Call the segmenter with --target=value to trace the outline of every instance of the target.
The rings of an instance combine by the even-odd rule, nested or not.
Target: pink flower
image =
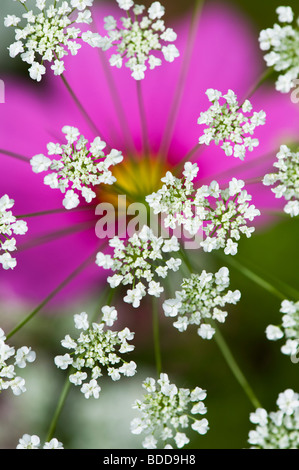
[[[205,6],[197,27],[191,57],[184,80],[180,83],[190,28],[190,14],[170,25],[178,34],[176,45],[180,52],[180,57],[147,73],[141,84],[147,121],[148,133],[152,158],[157,155],[166,162],[163,168],[172,168],[194,148],[203,130],[196,122],[200,114],[210,106],[205,92],[210,87],[226,93],[231,88],[241,99],[262,72],[264,64],[258,47],[257,32],[235,11],[216,3]],[[61,208],[62,194],[44,185],[42,175],[33,174],[29,161],[32,156],[46,151],[46,144],[51,141],[61,142],[61,130],[64,125],[76,126],[86,138],[93,140],[96,135],[90,128],[59,77],[54,77],[50,69],[42,83],[37,84],[29,79],[3,77],[6,87],[6,102],[0,106],[0,147],[1,151],[0,174],[1,195],[6,193],[15,200],[14,213],[20,215]],[[68,302],[82,296],[87,296],[101,291],[103,274],[95,264],[95,252],[101,241],[95,235],[95,206],[91,204],[90,209],[28,218],[28,232],[19,247],[17,268],[8,272],[0,272],[0,297],[11,299],[15,296],[30,301],[40,301],[90,255],[90,264],[57,297],[58,302],[65,298]],[[65,60],[66,78],[99,130],[102,138],[112,147],[122,150],[126,159],[128,148],[135,148],[134,152],[142,159],[142,130],[135,82],[126,67],[119,69],[110,67],[107,54],[85,44],[78,55]],[[296,139],[299,125],[299,112],[287,96],[280,94],[270,85],[264,85],[250,98],[255,111],[264,110],[267,115],[266,125],[259,127],[254,134],[260,141],[260,146],[247,156],[245,162],[226,156],[222,150],[213,144],[202,149],[194,159],[199,165],[199,183],[216,179],[222,183],[234,176],[243,179],[263,176],[271,167],[280,144]],[[260,208],[281,207],[282,202],[275,199],[269,188],[253,184],[248,189],[254,196],[254,203]],[[103,34],[103,18],[111,14],[117,16],[110,4],[93,10],[99,32]],[[169,126],[173,103],[178,99],[179,105],[173,127]],[[13,153],[29,158],[27,163],[8,154]]]

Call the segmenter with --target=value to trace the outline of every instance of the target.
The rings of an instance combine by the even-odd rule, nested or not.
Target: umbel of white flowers
[[[121,375],[130,377],[136,374],[136,365],[135,361],[127,362],[120,355],[133,351],[135,347],[127,342],[134,338],[134,334],[127,327],[120,331],[113,331],[109,329],[117,319],[117,312],[115,308],[110,306],[104,306],[102,309],[102,319],[100,323],[93,322],[90,326],[86,312],[83,312],[74,316],[75,328],[82,330],[80,336],[75,340],[68,334],[61,342],[62,346],[72,351],[71,354],[59,355],[55,357],[54,361],[57,367],[64,370],[71,366],[74,372],[69,375],[70,382],[77,386],[81,386],[80,390],[84,395],[86,399],[91,397],[98,398],[101,390],[98,380],[103,374],[104,368],[113,381],[119,380]]]
[[[247,226],[247,221],[253,221],[255,217],[260,215],[260,211],[252,204],[248,204],[252,198],[243,188],[245,184],[243,180],[231,179],[228,188],[221,190],[217,181],[212,181],[209,186],[205,185],[195,190],[192,182],[198,171],[198,165],[187,162],[181,179],[177,178],[169,171],[161,180],[164,184],[160,190],[147,196],[146,200],[156,214],[165,214],[163,221],[165,226],[174,229],[182,224],[188,232],[194,235],[201,229],[206,236],[205,240],[201,242],[202,249],[208,252],[222,248],[225,254],[236,255],[238,246],[237,242],[243,234],[249,238],[256,228]]]
[[[177,252],[180,248],[177,237],[173,236],[169,239],[164,239],[161,237],[156,237],[151,229],[145,225],[139,233],[134,233],[126,242],[115,237],[109,241],[110,247],[114,248],[113,256],[104,254],[99,252],[96,258],[96,264],[101,267],[108,270],[112,270],[115,274],[106,278],[112,289],[122,284],[125,285],[133,285],[133,289],[128,289],[124,301],[130,304],[135,308],[139,307],[141,300],[147,293],[152,296],[159,297],[164,290],[159,281],[154,280],[157,278],[165,278],[169,270],[172,271],[177,271],[181,264],[181,258],[173,258],[165,259],[165,255],[172,252]]]
[[[131,423],[131,432],[134,434],[144,434],[143,447],[149,449],[156,449],[161,442],[165,448],[182,448],[191,441],[185,433],[191,424],[192,429],[202,435],[206,434],[209,428],[209,424],[206,418],[198,419],[196,415],[206,415],[207,409],[203,402],[206,397],[206,391],[198,387],[191,391],[186,388],[178,388],[175,384],[171,384],[167,374],[161,373],[159,379],[147,378],[142,385],[146,392],[142,400],[136,400],[132,407],[141,413],[141,417],[134,418]]]
[[[298,354],[299,340],[299,301],[295,302],[287,300],[283,300],[281,304],[280,312],[283,313],[282,319],[282,323],[279,325],[269,325],[266,329],[266,335],[268,339],[272,341],[276,341],[284,337],[286,341],[284,345],[281,348],[281,352],[286,355],[292,356]]]
[[[162,55],[167,62],[173,62],[179,55],[179,51],[173,43],[176,39],[177,35],[172,28],[166,28],[163,20],[161,19],[165,13],[165,8],[158,2],[153,2],[145,14],[146,7],[142,5],[135,5],[133,0],[117,0],[119,7],[127,12],[126,17],[121,17],[118,21],[111,15],[104,18],[104,27],[108,34],[100,38],[97,45],[104,51],[114,49],[116,53],[112,54],[110,58],[110,64],[120,69],[123,64],[130,69],[132,77],[136,80],[141,80],[145,78],[145,72],[149,66],[151,70],[162,64],[161,58],[153,53],[162,52]]]
[[[199,143],[207,145],[214,141],[216,145],[222,143],[221,147],[227,156],[233,156],[242,160],[245,158],[246,150],[253,151],[253,149],[259,145],[259,140],[250,136],[253,135],[255,128],[265,124],[266,114],[264,111],[256,112],[251,113],[253,108],[249,100],[245,100],[243,104],[239,105],[237,97],[231,89],[224,96],[220,91],[213,89],[209,89],[205,92],[209,100],[212,104],[207,111],[201,113],[198,119],[198,124],[204,124],[208,126],[204,131],[204,133],[199,139]]]
[[[293,81],[299,77],[299,56],[298,52],[299,36],[299,19],[294,23],[294,13],[291,7],[280,6],[276,10],[280,24],[275,23],[273,28],[268,28],[260,32],[259,41],[261,50],[267,51],[264,57],[268,67],[273,67],[275,71],[280,72],[276,83],[276,90],[283,93],[287,93],[295,86]]]
[[[19,220],[14,216],[10,210],[14,205],[14,200],[10,199],[8,195],[5,195],[0,198],[0,263],[5,270],[12,269],[17,265],[16,259],[11,256],[11,252],[17,251],[16,243],[16,239],[11,235],[24,235],[28,229],[27,224],[24,220]]]
[[[19,440],[19,442],[16,448],[17,449],[39,449],[41,448],[41,444],[39,436],[35,435],[24,434]],[[42,448],[42,449],[46,449],[50,450],[63,449],[63,444],[56,439],[57,438],[52,438],[49,442],[45,442],[45,443]]]
[[[93,46],[97,36],[96,33],[86,32],[81,33],[81,29],[75,26],[81,24],[90,24],[92,21],[91,13],[89,9],[93,4],[93,0],[70,0],[70,5],[68,1],[58,0],[49,5],[46,0],[36,0],[36,13],[28,9],[26,0],[21,0],[26,10],[20,18],[15,15],[7,15],[4,20],[5,27],[15,27],[15,42],[9,46],[9,54],[13,59],[20,54],[22,60],[30,66],[28,71],[31,78],[37,81],[41,81],[42,77],[46,72],[45,63],[49,62],[55,75],[61,75],[65,69],[63,58],[70,53],[75,56],[82,45],[77,40],[82,40]],[[27,22],[24,26],[19,25],[23,19]]]
[[[268,413],[265,409],[259,408],[253,413],[250,414],[250,422],[256,425],[256,429],[249,432],[248,442],[251,446],[251,449],[298,449],[299,443],[299,395],[290,388],[279,394],[276,404],[279,407],[277,411]]]
[[[109,168],[119,163],[124,159],[122,153],[113,148],[106,157],[103,151],[107,144],[97,136],[88,147],[88,142],[76,127],[68,126],[64,126],[61,131],[66,135],[67,145],[62,145],[52,142],[47,144],[48,156],[41,154],[35,155],[30,161],[33,172],[40,173],[45,171],[52,170],[44,179],[44,183],[54,189],[58,189],[66,195],[63,200],[63,204],[66,209],[71,209],[77,207],[80,202],[78,193],[79,191],[88,204],[92,199],[96,197],[96,193],[89,186],[96,186],[102,183],[112,185],[116,180]],[[49,156],[56,155],[59,159],[52,160]]]
[[[288,201],[283,210],[292,217],[299,215],[299,152],[292,152],[289,147],[285,145],[281,145],[280,150],[277,154],[278,161],[273,164],[274,167],[278,169],[278,171],[273,173],[267,174],[263,179],[263,184],[267,186],[277,185],[270,190],[275,194],[276,198],[283,198]]]
[[[214,274],[204,271],[200,274],[191,274],[191,277],[183,279],[181,286],[181,290],[175,292],[175,298],[165,300],[163,304],[164,316],[176,318],[173,326],[181,332],[186,331],[189,325],[195,325],[199,327],[197,331],[199,336],[205,339],[211,339],[215,333],[215,329],[210,322],[215,320],[221,323],[225,322],[227,312],[222,308],[227,304],[236,304],[240,299],[241,295],[239,290],[233,291],[227,289],[230,282],[228,268],[222,267]]]
[[[0,392],[9,388],[11,389],[14,395],[18,396],[26,391],[25,381],[26,380],[16,375],[15,366],[21,369],[26,368],[27,362],[34,362],[36,358],[36,353],[26,346],[22,346],[15,351],[15,348],[10,346],[6,343],[6,337],[3,330],[0,327]]]

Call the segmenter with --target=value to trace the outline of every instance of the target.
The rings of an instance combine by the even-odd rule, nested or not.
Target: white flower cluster
[[[26,221],[19,220],[7,209],[11,209],[14,205],[14,200],[10,199],[8,195],[5,195],[0,198],[0,263],[5,270],[16,268],[15,267],[17,263],[16,259],[12,257],[10,253],[16,250],[16,239],[11,234],[20,235],[24,235],[28,229]]]
[[[287,145],[282,145],[279,152],[277,154],[278,161],[272,165],[279,170],[275,173],[271,173],[264,176],[263,183],[264,185],[269,186],[279,183],[275,187],[271,189],[276,198],[284,197],[286,201],[290,201],[284,206],[284,211],[292,217],[299,215],[299,152],[292,152]]]
[[[217,146],[222,141],[221,147],[227,156],[233,156],[242,160],[245,158],[246,150],[253,151],[259,144],[258,138],[252,138],[255,128],[265,124],[266,113],[264,111],[252,112],[252,105],[248,99],[240,106],[238,103],[237,97],[232,90],[228,90],[227,94],[223,95],[220,91],[213,89],[208,89],[206,92],[209,100],[212,104],[208,110],[201,113],[198,119],[198,124],[204,124],[209,127],[204,130],[204,134],[199,139],[199,143],[207,145],[214,141]],[[220,100],[224,100],[224,104],[220,104]],[[245,113],[251,113],[248,117]]]
[[[258,408],[255,412],[250,414],[250,421],[254,424],[256,424],[256,429],[249,432],[248,442],[252,446],[251,449],[298,449],[299,443],[299,394],[294,392],[292,389],[288,389],[279,394],[277,401],[278,411],[268,413],[264,408]]]
[[[161,51],[166,61],[171,62],[179,56],[179,52],[175,45],[170,43],[176,40],[177,35],[172,28],[166,28],[164,22],[161,18],[164,16],[165,8],[158,2],[154,2],[148,9],[146,14],[144,14],[145,6],[141,5],[135,5],[132,0],[117,0],[120,8],[127,11],[126,17],[120,18],[120,26],[118,26],[117,20],[112,16],[107,16],[104,20],[105,22],[104,27],[108,34],[102,37],[98,45],[104,52],[112,48],[116,48],[116,53],[110,57],[110,64],[120,69],[125,61],[125,66],[130,69],[132,77],[136,80],[140,80],[144,79],[148,65],[151,70],[162,64],[162,60],[152,53],[156,51]]]
[[[4,20],[5,27],[15,27],[15,42],[9,46],[9,54],[13,58],[20,54],[23,61],[30,65],[29,74],[33,80],[40,81],[46,72],[45,62],[52,63],[51,68],[55,75],[60,75],[65,71],[63,57],[70,53],[75,56],[82,45],[76,40],[80,39],[91,44],[91,38],[95,33],[87,32],[81,33],[81,29],[75,26],[82,23],[89,24],[92,22],[91,11],[86,8],[92,6],[94,0],[74,0],[57,2],[48,6],[46,0],[36,0],[36,6],[37,12],[35,13],[26,6],[26,1],[22,2],[26,9],[21,18],[14,15],[7,15]],[[18,26],[23,18],[27,22],[25,26]]]
[[[59,355],[55,357],[54,361],[57,367],[64,370],[71,366],[74,371],[69,377],[70,382],[77,386],[81,386],[81,391],[87,399],[91,397],[98,398],[101,388],[98,383],[98,379],[103,375],[103,368],[107,369],[108,376],[114,381],[120,380],[122,374],[129,377],[135,375],[136,371],[136,365],[135,361],[125,362],[119,354],[131,352],[135,347],[127,342],[133,340],[134,334],[127,327],[120,331],[112,331],[108,327],[112,326],[117,319],[117,312],[114,307],[104,306],[102,309],[102,319],[100,323],[89,324],[87,313],[83,312],[74,316],[75,327],[82,331],[76,341],[67,334],[61,342],[62,346],[72,351],[71,354]],[[90,377],[87,372],[89,369]]]
[[[143,226],[140,232],[136,233],[125,242],[116,237],[110,240],[109,244],[114,250],[113,256],[99,252],[96,259],[96,264],[105,269],[110,269],[116,273],[112,276],[107,278],[108,282],[113,289],[121,284],[126,285],[133,285],[133,289],[128,289],[124,301],[133,305],[134,308],[138,308],[141,300],[147,293],[152,296],[159,297],[164,290],[160,283],[154,280],[156,275],[161,278],[167,277],[168,270],[177,271],[181,264],[181,259],[172,257],[165,262],[164,254],[179,250],[180,248],[177,238],[173,236],[169,239],[164,239],[161,237],[156,237],[151,229],[147,226]],[[145,280],[148,285],[146,289]]]
[[[5,341],[6,337],[3,330],[0,327],[0,392],[9,388],[11,388],[13,394],[17,396],[26,391],[25,383],[24,379],[16,375],[15,366],[22,369],[26,367],[27,362],[34,362],[36,358],[36,353],[26,346],[19,347],[16,352],[14,347],[10,347]],[[14,359],[14,363],[8,363],[12,359]]]
[[[252,204],[249,204],[253,197],[246,190],[242,189],[245,185],[244,181],[233,178],[229,183],[229,187],[223,190],[220,190],[218,183],[214,181],[210,184],[208,190],[210,197],[216,199],[215,206],[211,204],[209,208],[209,212],[205,219],[207,223],[203,228],[206,238],[201,244],[205,252],[210,252],[215,249],[224,248],[224,253],[228,255],[236,255],[238,247],[237,241],[239,241],[242,234],[249,238],[256,228],[247,226],[247,221],[253,221],[255,217],[260,215],[260,211]],[[196,196],[198,201],[204,203],[206,187],[202,186],[197,192]]]
[[[132,408],[141,411],[141,417],[134,418],[131,423],[131,432],[134,434],[146,434],[143,444],[143,448],[152,449],[156,449],[160,442],[164,442],[165,448],[171,448],[175,446],[182,449],[190,441],[185,432],[189,426],[191,420],[191,428],[195,431],[202,435],[206,434],[209,428],[209,424],[207,418],[197,419],[193,415],[206,415],[207,409],[203,402],[206,397],[206,391],[198,387],[191,391],[185,388],[177,388],[176,384],[171,384],[167,374],[162,373],[157,381],[152,378],[147,378],[143,383],[143,387],[147,393],[143,396],[143,401],[137,399]]]
[[[245,184],[243,180],[231,179],[228,188],[221,190],[218,183],[213,180],[209,186],[205,185],[194,191],[192,181],[198,171],[197,164],[185,163],[184,180],[174,177],[171,172],[167,172],[166,178],[162,178],[163,188],[145,198],[155,214],[166,214],[164,221],[165,226],[173,229],[181,225],[194,236],[201,228],[207,237],[201,244],[203,250],[209,252],[215,249],[224,248],[225,254],[236,255],[238,246],[237,242],[243,233],[249,238],[256,228],[247,226],[247,220],[252,221],[261,213],[253,204],[249,204],[252,198],[243,188]]]
[[[198,231],[202,224],[202,218],[199,214],[194,217],[194,201],[192,197],[195,190],[192,182],[194,178],[196,178],[199,169],[197,165],[186,161],[183,172],[184,178],[180,179],[176,177],[169,171],[165,174],[167,175],[160,180],[164,183],[161,189],[150,195],[146,196],[146,201],[153,210],[154,214],[167,214],[163,221],[165,227],[168,228],[174,229],[178,226],[182,225],[190,234],[195,235]]]
[[[44,179],[44,183],[54,189],[58,189],[65,194],[63,202],[64,207],[69,210],[79,205],[79,196],[75,190],[80,192],[88,204],[92,199],[96,197],[96,193],[89,187],[98,185],[102,183],[112,185],[116,180],[109,168],[113,165],[120,163],[123,159],[123,155],[118,151],[114,149],[106,156],[103,151],[107,144],[97,136],[89,146],[87,146],[88,142],[76,127],[64,126],[61,131],[66,135],[67,145],[61,145],[53,142],[47,143],[48,155],[54,155],[60,158],[54,160],[42,154],[35,155],[30,162],[34,173],[40,173],[45,171],[52,170],[52,172],[46,175]],[[71,189],[66,190],[71,184]]]
[[[19,443],[16,448],[17,449],[40,449],[40,439],[37,435],[33,435],[25,434],[19,439]],[[43,449],[52,449],[54,450],[59,449],[63,449],[63,444],[56,439],[57,438],[52,438],[49,442],[45,442],[45,443],[42,448]]]
[[[299,36],[299,18],[293,26],[294,14],[291,7],[280,6],[276,10],[280,24],[274,24],[273,28],[268,28],[260,32],[259,40],[261,50],[266,51],[270,51],[265,54],[264,58],[268,67],[273,67],[275,71],[280,72],[276,83],[276,90],[282,93],[288,93],[294,86],[293,81],[299,77],[299,56],[298,52]]]
[[[215,330],[211,323],[212,319],[224,324],[227,314],[222,308],[227,304],[235,304],[240,300],[241,294],[239,290],[232,291],[227,289],[230,282],[228,268],[222,267],[214,275],[203,270],[201,274],[191,274],[191,277],[183,279],[181,286],[181,290],[175,292],[175,298],[165,300],[163,304],[163,308],[165,316],[170,317],[177,317],[177,320],[172,325],[181,332],[186,331],[189,325],[195,325],[199,326],[197,333],[204,339],[210,339],[214,336]]]
[[[281,352],[286,355],[295,355],[298,353],[299,343],[299,301],[295,302],[287,300],[284,300],[281,304],[280,312],[283,313],[282,319],[282,323],[280,326],[274,325],[269,325],[266,329],[266,335],[269,340],[275,341],[285,337],[286,341],[285,345],[281,346]]]

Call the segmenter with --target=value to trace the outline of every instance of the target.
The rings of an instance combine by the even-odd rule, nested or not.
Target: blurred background
[[[191,328],[188,334],[181,334],[169,325],[169,321],[161,315],[161,339],[164,369],[178,386],[193,388],[198,385],[208,391],[206,402],[210,429],[206,436],[197,437],[194,432],[189,448],[234,449],[247,447],[248,431],[253,428],[248,419],[253,407],[227,366],[214,341],[202,341]],[[121,321],[134,331],[138,331],[134,342],[136,349],[129,357],[138,364],[140,372],[134,379],[123,379],[115,384],[104,378],[100,400],[85,400],[77,389],[72,390],[60,418],[55,436],[68,448],[137,448],[141,446],[140,437],[129,434],[129,422],[135,416],[130,405],[142,394],[141,381],[148,375],[155,376],[151,319],[144,308],[137,318],[129,309]],[[236,359],[263,406],[270,411],[275,409],[275,402],[279,393],[290,387],[299,393],[299,365],[292,364],[289,357],[280,353],[281,342],[269,342],[265,336],[265,329],[269,323],[280,323],[280,300],[242,274],[239,270],[231,267],[231,288],[242,291],[242,298],[238,306],[230,307],[228,321],[220,327]],[[98,299],[91,299],[89,304],[83,303],[68,314],[52,316],[51,322],[42,321],[48,312],[46,307],[24,330],[21,335],[13,338],[13,346],[31,345],[38,354],[36,364],[30,364],[19,374],[25,377],[28,391],[20,397],[13,397],[11,392],[0,394],[0,448],[14,448],[22,434],[27,433],[45,437],[64,382],[64,373],[54,367],[53,357],[61,353],[60,340],[73,328],[72,315],[81,311],[93,312],[98,306]],[[259,230],[253,238],[240,241],[237,260],[283,290],[282,282],[299,291],[298,260],[299,220],[281,216],[272,220],[271,224]],[[281,5],[281,1],[262,2],[258,0],[222,0],[222,4],[227,4],[241,12],[248,18],[257,37],[260,30],[273,25],[276,20],[275,8]],[[22,76],[27,76],[27,70],[20,60],[11,60],[7,53],[7,47],[12,41],[12,31],[0,26],[0,73]],[[0,325],[7,331],[27,313],[21,305],[9,306],[10,313],[9,318],[4,313],[8,310],[6,305],[0,310]],[[195,3],[191,0],[163,0],[168,15],[174,17],[187,13]],[[19,4],[10,0],[1,0],[0,13],[0,25],[4,16],[19,12]],[[214,271],[223,264],[216,256],[201,257],[201,264],[208,270]],[[298,0],[290,0],[286,3],[299,15]],[[144,0],[143,4],[148,6],[153,2]]]

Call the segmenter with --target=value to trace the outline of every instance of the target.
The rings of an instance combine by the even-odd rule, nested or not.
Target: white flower
[[[36,435],[32,435],[32,436],[28,434],[24,434],[22,437],[21,439],[20,437],[19,443],[16,448],[19,449],[38,449],[40,445],[40,438]]]
[[[119,368],[119,372],[120,372],[125,376],[126,376],[130,377],[135,375],[137,366],[135,362],[134,361],[130,361],[130,363],[125,363]]]
[[[269,340],[271,340],[275,341],[282,338],[284,335],[282,331],[278,326],[270,325],[266,328],[266,335]]]
[[[89,327],[88,316],[86,312],[82,312],[82,313],[74,315],[74,319],[75,327],[78,329],[87,330]]]
[[[105,51],[113,48],[115,52],[109,59],[110,65],[115,67],[120,68],[124,65],[130,69],[132,77],[137,81],[145,79],[145,73],[149,66],[151,70],[162,64],[161,58],[153,55],[153,52],[161,52],[166,61],[171,62],[179,56],[179,52],[174,44],[167,44],[176,40],[177,36],[175,32],[170,28],[165,28],[164,21],[161,19],[165,12],[165,8],[158,2],[153,2],[145,14],[145,6],[141,5],[135,5],[134,1],[130,0],[117,0],[119,7],[127,12],[127,16],[119,18],[120,26],[114,17],[110,15],[104,18],[104,27],[107,32],[106,36],[98,37],[95,45]],[[132,12],[128,11],[132,8]]]
[[[56,356],[54,360],[56,366],[61,369],[64,370],[66,370],[73,362],[73,360],[69,354],[67,353],[68,354]]]
[[[115,308],[116,307],[105,306],[103,308],[102,306],[103,320],[107,326],[112,326],[117,319],[117,312]]]
[[[52,438],[50,441],[45,443],[43,447],[43,449],[63,449],[63,444],[56,439],[57,438]]]
[[[281,324],[277,326],[275,325],[271,325],[267,326],[266,331],[266,335],[269,340],[276,341],[285,338],[285,344],[281,348],[281,352],[286,355],[292,356],[297,354],[299,349],[299,301],[295,302],[287,300],[282,301],[280,311],[283,315]]]
[[[74,191],[75,190],[68,190],[63,200],[63,206],[68,210],[72,209],[78,206],[80,202],[79,197]]]
[[[15,37],[16,41],[9,46],[9,54],[13,58],[20,54],[23,61],[31,65],[29,72],[30,76],[33,80],[40,81],[46,72],[45,62],[51,63],[51,68],[55,75],[61,75],[65,70],[63,58],[70,52],[72,55],[76,55],[81,46],[76,40],[81,38],[89,43],[90,37],[88,33],[92,34],[99,39],[99,35],[95,33],[87,32],[81,34],[81,30],[76,26],[81,23],[85,23],[89,24],[92,20],[90,11],[86,8],[93,6],[93,0],[71,0],[71,6],[67,2],[63,0],[54,1],[49,7],[44,0],[36,0],[35,4],[37,11],[29,10],[20,18],[14,15],[5,16],[4,23],[5,27],[15,27]],[[22,19],[27,20],[27,24],[21,25]]]
[[[283,197],[286,201],[290,201],[284,206],[284,211],[292,217],[299,216],[299,152],[292,152],[289,147],[285,145],[281,145],[280,150],[277,154],[277,161],[272,165],[278,169],[275,173],[266,174],[263,180],[263,185],[270,186],[276,184],[275,188],[271,188],[272,191],[277,199]]]
[[[169,227],[173,229],[178,225],[182,225],[193,235],[197,233],[202,223],[202,219],[194,214],[193,194],[195,190],[192,181],[197,175],[199,169],[197,165],[186,161],[183,172],[184,178],[181,179],[174,177],[170,171],[168,171],[165,177],[160,180],[164,183],[160,190],[150,195],[146,196],[146,200],[156,215],[160,213],[168,215],[164,218],[163,222],[166,228]]]
[[[277,400],[277,404],[280,410],[286,414],[287,415],[292,415],[294,411],[294,410],[299,408],[299,397],[298,393],[295,393],[292,389],[288,389],[281,393],[280,393]]]
[[[40,440],[39,436],[35,435],[24,434],[19,440],[19,444],[17,445],[16,449],[40,449]],[[49,442],[45,442],[43,449],[63,449],[63,447],[62,443],[57,440],[56,438],[52,438]]]
[[[180,54],[178,50],[174,44],[169,44],[171,45],[163,46],[162,48],[162,52],[164,57],[166,61],[172,63],[175,59],[176,58],[180,56]]]
[[[179,388],[170,382],[167,374],[161,373],[159,379],[147,378],[143,383],[143,387],[146,391],[142,401],[137,399],[133,405],[133,408],[139,411],[142,416],[134,418],[131,422],[131,432],[137,435],[146,434],[142,444],[145,449],[155,449],[160,441],[168,448],[176,447],[181,448],[190,442],[189,438],[186,434],[186,430],[189,426],[189,418],[190,414],[197,414],[197,411],[191,412],[192,408],[197,407],[201,410],[201,414],[205,414],[207,410],[202,401],[206,395],[195,393],[199,387],[191,391],[185,388]],[[194,423],[191,424],[192,429],[202,435],[208,431],[208,421],[205,419],[198,422],[194,417]]]
[[[30,163],[32,167],[33,172],[36,173],[40,173],[48,170],[52,162],[50,158],[47,157],[42,154],[38,154],[31,158]]]
[[[252,105],[247,99],[240,108],[235,94],[230,89],[225,96],[219,90],[208,89],[206,92],[209,100],[212,104],[208,110],[201,113],[198,119],[198,124],[206,124],[208,127],[204,130],[204,134],[199,139],[199,143],[209,145],[213,140],[217,146],[221,142],[221,147],[227,156],[233,155],[236,158],[244,159],[246,152],[246,148],[250,151],[259,144],[258,140],[251,137],[254,131],[255,127],[260,126],[265,124],[266,115],[264,111],[256,112],[246,117],[246,113],[251,113]],[[222,105],[219,100],[225,100]]]
[[[156,237],[151,229],[145,225],[138,234],[137,232],[124,243],[117,236],[109,241],[109,246],[115,249],[113,255],[105,255],[102,253],[97,253],[96,264],[105,269],[111,269],[115,274],[107,278],[108,284],[113,288],[121,284],[126,285],[134,285],[133,289],[128,289],[124,298],[125,302],[132,304],[134,308],[138,308],[142,299],[147,294],[154,296],[159,297],[164,289],[155,278],[156,276],[165,278],[168,270],[177,270],[182,261],[178,258],[175,262],[172,257],[170,264],[165,258],[165,253],[169,253],[173,251],[178,251],[179,247],[177,238],[173,236],[169,239],[164,239],[161,237]]]
[[[17,263],[16,259],[11,257],[12,256],[8,253],[3,253],[5,254],[0,255],[0,264],[2,264],[2,268],[5,270],[13,269],[16,267]]]
[[[32,169],[35,173],[40,173],[46,171],[51,171],[44,177],[44,183],[54,189],[58,189],[65,194],[63,201],[63,206],[68,210],[72,209],[78,206],[80,202],[78,191],[88,204],[96,197],[96,193],[91,189],[91,186],[96,186],[102,183],[112,185],[116,180],[109,168],[121,162],[123,159],[122,153],[113,148],[106,157],[103,151],[107,144],[102,141],[100,137],[96,137],[88,147],[88,142],[76,127],[66,125],[62,129],[68,144],[64,145],[51,142],[47,144],[48,155],[55,155],[59,159],[51,159],[42,154],[35,155],[30,161]]]
[[[14,395],[18,396],[23,393],[26,392],[25,381],[23,378],[19,377],[15,377],[9,384]]]
[[[205,417],[204,419],[198,420],[197,420],[191,425],[192,429],[199,433],[201,435],[205,435],[209,429],[209,424],[207,419]]]
[[[293,19],[294,19],[294,15],[291,7],[281,7],[283,6],[276,8],[277,15],[278,13],[278,18],[280,22],[291,23],[292,23]]]
[[[88,383],[84,383],[81,388],[81,391],[84,395],[86,399],[90,398],[92,396],[95,398],[99,398],[99,394],[101,390],[101,387],[98,385],[96,380],[94,379],[93,379]]]
[[[198,335],[204,339],[208,339],[209,340],[214,336],[215,332],[215,330],[211,325],[207,324],[201,324],[197,331]]]
[[[29,348],[25,346],[20,347],[16,353],[14,348],[9,346],[6,342],[6,337],[3,330],[0,327],[0,392],[9,388],[11,389],[14,395],[18,396],[26,391],[25,381],[23,378],[16,375],[15,367],[22,368],[26,367],[27,362],[34,362],[36,358],[36,353]],[[10,362],[14,360],[11,364]]]
[[[178,432],[175,436],[174,438],[177,448],[181,448],[183,447],[190,442],[189,438],[187,437],[185,433],[180,433]],[[195,430],[197,429],[191,428]]]
[[[36,358],[36,353],[26,346],[23,346],[17,350],[17,352],[15,356],[15,364],[20,368],[25,368],[26,366],[26,362],[34,362]]]
[[[280,393],[276,403],[278,407],[277,411],[268,413],[265,409],[259,408],[253,413],[250,414],[250,421],[254,424],[256,424],[256,429],[249,432],[248,441],[251,446],[251,449],[297,449],[299,444],[299,395],[291,389],[287,389],[282,393]]]
[[[175,178],[169,170],[165,177],[160,180],[164,183],[160,190],[147,196],[146,200],[155,214],[164,214],[163,223],[165,227],[173,229],[182,226],[192,235],[196,235],[201,228],[205,236],[200,244],[205,251],[209,252],[213,250],[223,248],[226,255],[236,255],[238,246],[237,241],[244,235],[249,238],[255,229],[247,226],[247,221],[251,221],[261,213],[253,204],[249,204],[252,198],[244,188],[244,181],[233,178],[226,189],[221,189],[216,181],[212,181],[209,186],[205,185],[196,190],[192,180],[196,177],[198,169],[197,164],[185,163],[184,178]]]
[[[9,53],[10,57],[14,58],[19,54],[24,51],[23,45],[21,41],[17,41],[9,46]]]
[[[17,250],[16,243],[16,239],[12,235],[25,235],[28,229],[27,224],[25,221],[17,219],[10,210],[14,205],[14,200],[10,199],[8,195],[5,195],[0,198],[0,263],[5,270],[12,269],[16,267],[17,263],[16,259],[11,256],[11,252]]]
[[[156,1],[152,3],[148,10],[149,16],[149,17],[151,20],[160,19],[165,13],[165,8],[157,1]]]
[[[191,274],[191,278],[184,278],[181,284],[181,290],[175,291],[175,298],[165,300],[163,304],[164,316],[177,317],[177,321],[173,325],[181,332],[186,330],[189,325],[195,325],[199,326],[198,335],[205,339],[211,339],[215,331],[210,323],[210,319],[224,322],[227,312],[221,309],[226,305],[230,303],[234,304],[239,301],[241,296],[240,291],[226,291],[230,283],[228,268],[222,267],[214,275],[203,270],[201,274]]]
[[[163,304],[163,308],[165,316],[174,317],[178,315],[179,311],[182,306],[182,304],[181,300],[180,300],[176,298],[172,299],[169,299],[165,300]]]
[[[117,318],[117,312],[115,308],[107,305],[101,308],[102,316],[100,323],[94,323],[90,324],[86,312],[74,316],[75,327],[82,330],[77,340],[73,339],[67,334],[61,342],[62,346],[71,350],[71,355],[67,353],[63,356],[59,355],[55,357],[54,361],[57,367],[63,369],[67,369],[71,365],[74,372],[69,375],[70,382],[76,386],[81,386],[80,390],[87,399],[91,397],[98,398],[101,390],[98,381],[102,376],[104,369],[107,369],[107,373],[113,381],[121,379],[121,375],[130,377],[136,374],[136,363],[132,361],[128,363],[122,359],[121,355],[133,351],[134,346],[128,343],[135,336],[127,327],[120,331],[113,331],[108,327],[112,326]]]
[[[132,0],[117,0],[117,2],[120,8],[125,10],[129,10],[134,4],[134,1]]]
[[[273,28],[268,28],[260,32],[259,41],[261,50],[267,51],[264,58],[268,66],[274,68],[279,74],[275,84],[276,90],[282,93],[287,93],[295,86],[293,81],[299,77],[299,57],[297,52],[299,36],[298,19],[292,24],[294,20],[294,14],[291,7],[280,6],[276,10],[280,24],[274,24]]]

